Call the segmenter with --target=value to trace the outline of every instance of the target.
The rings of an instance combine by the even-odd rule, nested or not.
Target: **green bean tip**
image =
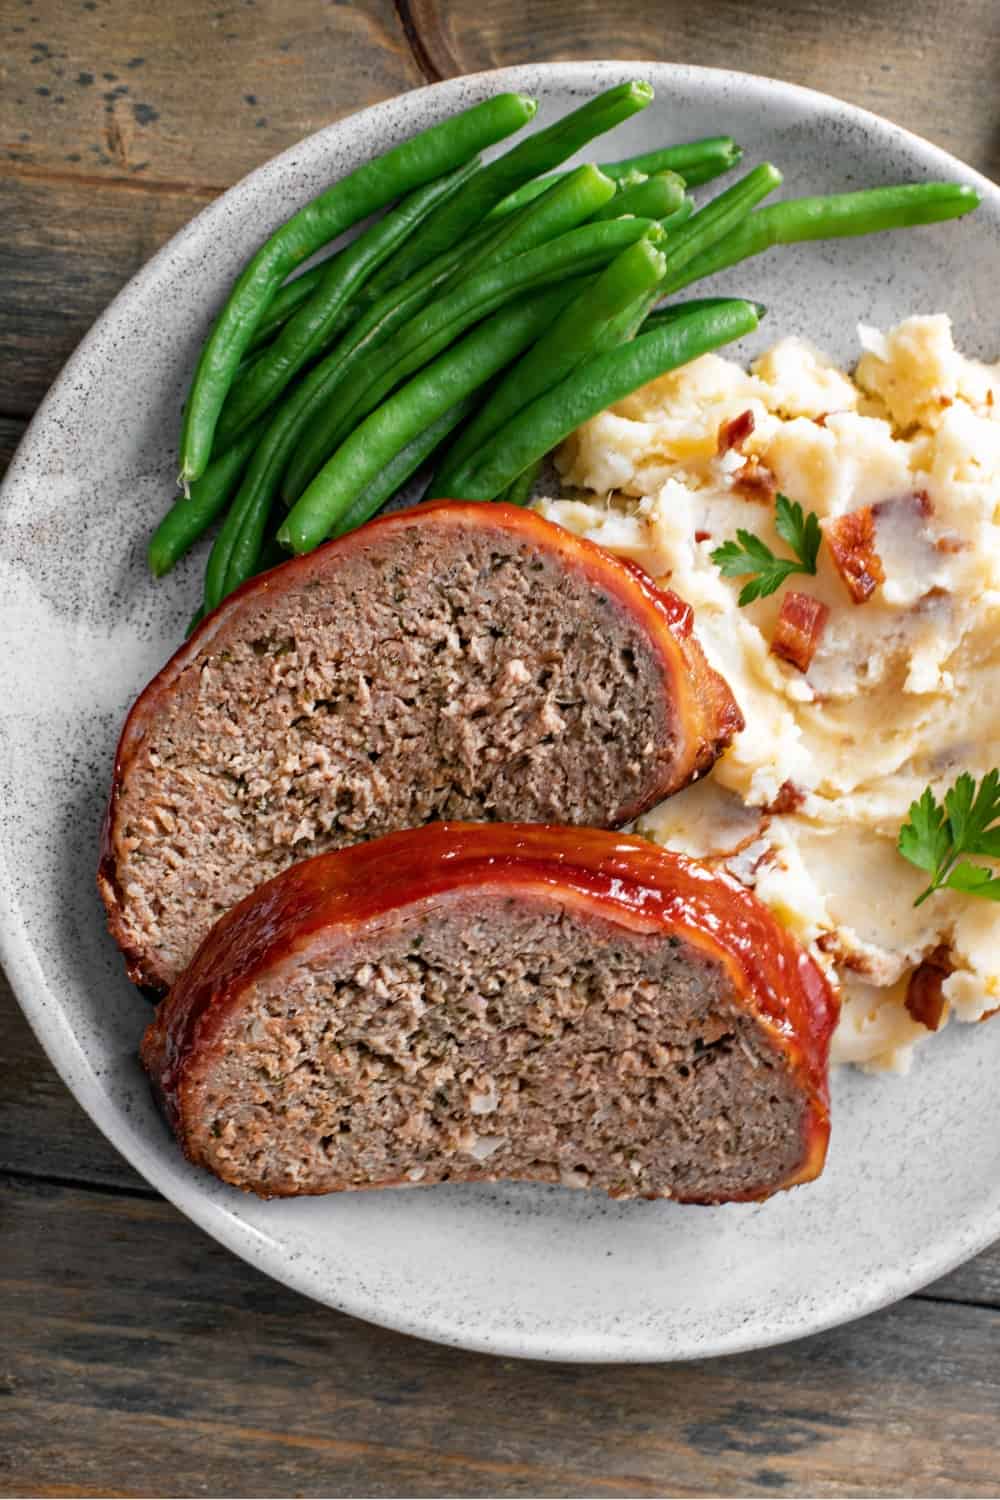
[[[632,94],[639,100],[643,101],[644,104],[648,104],[654,98],[655,92],[653,87],[648,81],[642,80],[632,80],[630,85]]]

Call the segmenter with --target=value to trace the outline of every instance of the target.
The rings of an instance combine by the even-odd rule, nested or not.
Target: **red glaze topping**
[[[829,615],[829,607],[810,595],[792,590],[786,594],[781,607],[770,649],[773,654],[786,661],[804,673],[812,662]]]
[[[258,889],[218,922],[159,1011],[145,1038],[142,1052],[174,1125],[182,1116],[186,1066],[193,1053],[209,1048],[254,977],[308,949],[311,940],[331,927],[354,928],[379,915],[461,887],[556,892],[568,906],[591,911],[632,931],[675,933],[726,968],[737,994],[770,1034],[809,1101],[800,1167],[783,1186],[812,1179],[822,1169],[829,1132],[828,1049],[840,1006],[819,968],[762,903],[733,879],[640,839],[596,830],[535,825],[437,823],[303,861]]]
[[[630,559],[616,559],[618,565],[633,576],[650,607],[656,610],[666,625],[678,639],[687,639],[691,634],[693,626],[693,611],[690,605],[671,590],[660,587],[646,570],[639,564]]]
[[[879,584],[885,582],[885,571],[876,546],[875,513],[870,505],[827,521],[823,527],[832,559],[854,603],[861,604],[869,599]]]

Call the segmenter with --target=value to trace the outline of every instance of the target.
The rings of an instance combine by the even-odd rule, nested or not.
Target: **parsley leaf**
[[[944,887],[1000,902],[1000,877],[990,868],[971,863],[962,856],[969,855],[1000,859],[1000,770],[994,768],[983,779],[978,790],[971,775],[963,773],[945,794],[943,804],[939,804],[929,786],[910,808],[908,821],[901,828],[897,843],[898,852],[911,863],[931,875],[931,881],[913,904],[918,907],[935,891]]]
[[[818,554],[822,538],[822,533],[817,515],[811,511],[805,519],[801,505],[797,502],[792,502],[780,492],[776,499],[776,528],[780,537],[790,545],[807,573],[815,575]]]
[[[790,575],[797,573],[815,574],[818,553],[822,538],[818,517],[811,512],[805,517],[801,506],[779,493],[776,502],[776,529],[797,555],[794,559],[779,557],[756,535],[743,529],[738,530],[735,541],[728,541],[709,554],[724,577],[752,576],[739,595],[740,607],[775,592]]]
[[[935,874],[947,861],[952,842],[951,830],[946,826],[945,811],[936,801],[932,792],[928,786],[918,802],[914,802],[909,809],[909,821],[901,828],[898,840],[898,851],[911,863],[928,873]]]
[[[1000,877],[994,876],[989,869],[966,862],[961,862],[950,871],[945,882],[948,887],[965,893],[1000,901]]]

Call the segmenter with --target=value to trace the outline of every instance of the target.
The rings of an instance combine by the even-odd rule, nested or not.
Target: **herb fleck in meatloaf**
[[[253,893],[218,923],[146,1032],[141,1056],[186,1155],[227,1181],[265,1196],[308,1194],[363,1187],[516,1178],[598,1188],[616,1196],[665,1196],[703,1202],[759,1198],[819,1175],[828,1139],[827,1053],[838,1007],[819,969],[759,901],[734,881],[640,840],[593,830],[504,825],[436,824],[302,862]]]
[[[436,819],[531,820],[606,826],[621,824],[706,770],[743,723],[725,682],[709,668],[693,635],[689,608],[625,562],[529,512],[501,505],[443,502],[392,515],[252,581],[215,611],[142,694],[126,722],[118,750],[99,885],[133,979],[163,989],[175,981],[216,919],[256,886],[301,858]]]

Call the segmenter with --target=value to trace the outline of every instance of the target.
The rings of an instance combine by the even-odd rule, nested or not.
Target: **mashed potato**
[[[914,910],[924,879],[896,853],[895,841],[910,804],[929,783],[939,795],[966,769],[977,779],[1000,761],[1000,368],[978,364],[955,351],[948,317],[912,317],[887,334],[861,328],[862,355],[852,379],[803,339],[786,338],[747,371],[713,354],[648,385],[571,436],[557,458],[570,498],[538,501],[541,513],[641,564],[694,605],[698,633],[711,662],[727,677],[748,724],[711,776],[644,816],[639,831],[670,847],[723,863],[760,895],[814,951],[840,985],[844,1006],[834,1057],[872,1067],[904,1069],[916,1042],[931,1033],[906,1010],[907,983],[915,967],[943,944],[952,971],[943,983],[946,1013],[973,1022],[1000,1006],[1000,909],[990,902],[944,891]],[[739,608],[740,579],[723,579],[709,553],[744,527],[787,556],[774,527],[774,486],[825,522],[871,505],[884,580],[864,603],[855,603],[824,540],[817,577],[794,576],[776,595]],[[830,610],[812,664],[802,673],[769,651],[781,605],[790,588],[809,593]],[[720,427],[749,410],[754,430],[735,447],[719,453]]]

